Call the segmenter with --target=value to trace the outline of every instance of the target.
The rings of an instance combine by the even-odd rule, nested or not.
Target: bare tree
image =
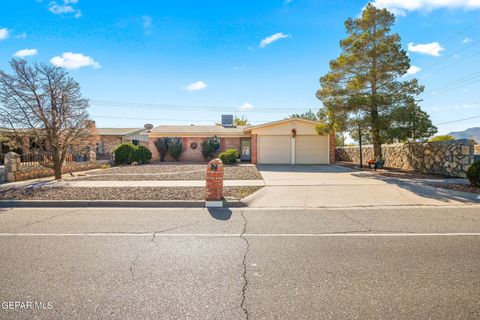
[[[35,141],[37,145],[43,145],[35,152],[44,152],[48,154],[50,161],[42,162],[43,166],[53,169],[56,179],[61,179],[61,170],[66,158],[67,152],[81,148],[89,140],[90,132],[88,125],[88,115],[87,110],[89,103],[87,99],[83,98],[80,92],[80,86],[64,69],[50,65],[44,64],[28,65],[25,60],[17,59],[12,59],[10,63],[13,73],[8,74],[0,70],[0,125],[8,127],[18,136],[26,136]]]

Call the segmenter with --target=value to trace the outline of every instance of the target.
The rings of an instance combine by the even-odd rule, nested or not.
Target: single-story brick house
[[[161,138],[181,139],[183,150],[180,160],[187,161],[203,161],[201,150],[201,143],[208,138],[215,137],[220,140],[220,152],[232,148],[238,149],[242,160],[260,164],[327,164],[335,162],[335,134],[318,135],[315,129],[318,122],[297,118],[291,118],[283,120],[252,126],[212,125],[208,126],[202,125],[162,125],[141,133],[148,136],[148,147],[152,152],[154,161],[159,159],[159,154],[155,146],[155,141]]]
[[[97,141],[96,142],[96,150],[97,154],[104,154],[111,153],[115,147],[122,143],[130,142],[136,145],[148,145],[148,138],[140,133],[146,129],[142,128],[96,128]]]

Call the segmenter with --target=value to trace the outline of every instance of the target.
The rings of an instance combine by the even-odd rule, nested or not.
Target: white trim
[[[208,208],[220,208],[224,206],[223,200],[218,200],[220,201],[205,201],[205,207]]]

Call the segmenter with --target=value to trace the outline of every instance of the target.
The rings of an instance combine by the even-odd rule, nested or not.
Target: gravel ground
[[[467,184],[456,184],[452,183],[446,184],[440,184],[436,183],[438,184],[429,184],[430,186],[451,190],[480,194],[480,187],[475,187]]]
[[[135,187],[117,188],[113,187],[91,188],[69,187],[38,187],[34,188],[29,187],[25,188],[13,188],[0,191],[0,200],[204,200],[205,188],[201,187]],[[240,199],[261,189],[261,187],[251,186],[244,186],[228,187],[224,187],[224,197],[228,199]]]
[[[77,179],[88,181],[147,181],[154,180],[205,180],[206,164],[151,164],[149,165],[139,165],[115,167],[99,171],[88,172],[83,176],[77,176]],[[263,179],[255,166],[244,166],[234,165],[232,166],[225,166],[224,175],[224,180],[252,180]]]

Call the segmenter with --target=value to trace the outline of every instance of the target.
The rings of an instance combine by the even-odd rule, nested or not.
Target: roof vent
[[[221,122],[223,127],[233,127],[233,115],[222,115],[221,118],[222,118],[222,122]]]
[[[145,124],[144,127],[145,130],[151,130],[153,127],[153,125],[151,124]]]

